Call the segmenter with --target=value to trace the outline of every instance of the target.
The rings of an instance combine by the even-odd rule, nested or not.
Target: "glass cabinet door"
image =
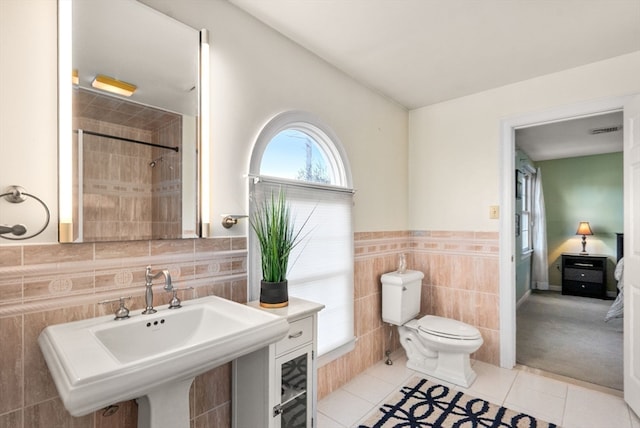
[[[275,426],[283,428],[305,428],[311,426],[311,396],[309,370],[312,364],[311,355],[312,350],[311,346],[307,346],[298,350],[282,356],[276,359],[276,378],[280,384],[276,396],[280,396],[280,403],[275,406],[274,411],[274,417],[277,418]],[[277,419],[280,419],[279,424]]]

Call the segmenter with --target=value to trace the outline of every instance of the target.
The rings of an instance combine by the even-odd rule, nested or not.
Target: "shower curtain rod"
[[[141,141],[126,138],[122,137],[113,136],[106,134],[86,130],[82,130],[83,134],[85,134],[102,137],[114,139],[144,145],[171,150],[176,151],[174,152],[179,152],[179,147],[174,147],[168,146],[152,143]],[[80,130],[74,130],[74,132],[78,132]]]

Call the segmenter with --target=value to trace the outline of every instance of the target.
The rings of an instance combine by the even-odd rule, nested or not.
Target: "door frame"
[[[578,118],[599,115],[614,111],[623,111],[625,103],[632,95],[620,96],[555,107],[540,111],[505,118],[500,121],[500,163],[501,167],[500,186],[500,206],[503,214],[500,219],[499,253],[499,270],[500,353],[500,367],[512,369],[516,363],[516,311],[515,290],[515,224],[514,217],[515,209],[513,197],[515,184],[515,130],[519,128],[564,121]]]

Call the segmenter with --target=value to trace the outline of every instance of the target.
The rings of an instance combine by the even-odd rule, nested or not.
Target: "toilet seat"
[[[421,334],[427,334],[448,339],[461,340],[476,340],[481,338],[480,332],[474,327],[465,323],[455,320],[431,315],[427,315],[418,320],[418,329]]]

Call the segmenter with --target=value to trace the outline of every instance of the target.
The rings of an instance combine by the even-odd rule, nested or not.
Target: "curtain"
[[[318,354],[321,356],[345,347],[352,347],[355,339],[354,332],[354,311],[353,234],[352,219],[353,191],[343,188],[332,188],[275,180],[271,182],[262,178],[256,181],[251,180],[250,203],[250,212],[273,192],[278,193],[282,187],[285,192],[297,228],[309,217],[303,235],[308,231],[309,235],[294,249],[289,260],[288,283],[288,292],[290,297],[297,297],[326,305],[318,314]],[[258,299],[261,270],[259,255],[260,251],[254,231],[250,231],[249,238],[249,283],[250,299]]]
[[[537,168],[534,182],[532,214],[533,212],[533,234],[532,238],[533,244],[532,269],[532,289],[549,290],[548,268],[546,216],[542,184],[541,169]]]

